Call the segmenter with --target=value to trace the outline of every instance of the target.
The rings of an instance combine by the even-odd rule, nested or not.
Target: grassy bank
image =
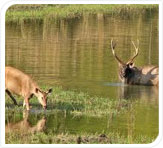
[[[53,88],[53,92],[51,95],[48,99],[48,108],[47,112],[50,112],[55,110],[59,110],[69,112],[76,115],[98,116],[108,115],[110,116],[118,114],[118,113],[123,111],[125,108],[129,108],[131,104],[132,103],[128,101],[123,99],[121,100],[116,100],[112,98],[108,98],[96,97],[97,96],[92,97],[90,96],[86,93],[80,92],[80,93],[73,91],[68,91],[70,90],[65,91],[60,87],[55,87]],[[17,98],[17,101],[19,105],[18,107],[14,106],[12,100],[6,96],[7,97],[6,102],[6,110],[7,110],[11,107],[12,107],[18,112],[23,111],[23,106],[22,108],[23,101],[22,97]],[[38,101],[36,97],[33,97],[30,101],[31,106],[33,106],[33,108],[42,109],[42,108]],[[45,90],[46,90],[46,88],[42,88]]]
[[[74,5],[67,5],[63,4],[65,5],[14,5],[9,8],[6,13],[6,21],[16,21],[18,22],[27,20],[38,19],[42,20],[46,18],[47,19],[53,19],[51,20],[58,19],[67,19],[77,17],[79,17],[86,13],[89,14],[105,13],[110,14],[120,14],[124,15],[127,13],[134,13],[132,14],[142,13],[146,11],[157,10],[158,10],[158,5],[148,4],[150,5],[142,4],[131,4],[133,5],[126,4],[124,5],[120,4],[114,5],[116,4],[104,5],[100,4],[82,5],[72,4]]]
[[[43,133],[45,132],[39,132],[41,133],[32,134],[28,134],[24,135],[24,134],[11,133],[6,135],[6,144],[144,144],[153,142],[156,139],[154,138],[152,139],[148,137],[138,136],[137,138],[133,138],[122,136],[118,133],[102,134],[97,134],[87,135],[89,134],[79,135],[65,134],[61,134],[57,135],[53,133],[49,134]]]
[[[125,136],[117,131],[105,133],[96,133],[92,134],[85,132],[84,134],[83,130],[76,132],[79,134],[73,134],[66,131],[62,133],[63,132],[57,132],[60,128],[55,124],[53,128],[57,127],[57,129],[53,131],[47,132],[38,129],[43,128],[44,124],[41,124],[41,122],[44,123],[44,120],[39,120],[39,122],[33,123],[31,127],[29,119],[32,121],[36,119],[40,114],[44,115],[44,111],[36,98],[30,99],[30,103],[32,107],[32,112],[36,112],[34,117],[26,120],[24,118],[20,120],[20,115],[22,116],[23,109],[22,105],[24,100],[20,97],[17,99],[19,106],[14,106],[12,101],[6,95],[6,121],[11,119],[11,117],[14,118],[14,123],[16,119],[16,121],[13,125],[9,125],[12,130],[6,133],[6,142],[11,144],[16,143],[30,143],[35,144],[44,143],[48,144],[55,143],[86,143],[84,144],[91,143],[106,143],[110,144],[115,143],[130,143],[128,144],[135,143],[151,143],[156,137],[148,137],[141,135],[134,136],[129,134],[130,135]],[[55,121],[59,119],[57,118],[55,119],[57,112],[68,112],[76,118],[77,117],[84,116],[88,118],[91,117],[101,117],[105,116],[108,118],[108,122],[112,122],[112,119],[125,112],[132,112],[133,105],[131,101],[122,99],[119,100],[111,98],[92,97],[85,93],[66,90],[66,91],[59,87],[54,87],[52,95],[48,99],[48,108],[46,112],[46,116],[47,115],[51,114]],[[60,126],[61,123],[65,123],[64,115],[60,115],[64,118],[60,118],[64,121],[58,121]],[[50,120],[48,124],[53,124]],[[43,89],[46,90],[45,86]],[[21,128],[22,124],[24,126]],[[82,126],[80,124],[81,128],[82,130]]]

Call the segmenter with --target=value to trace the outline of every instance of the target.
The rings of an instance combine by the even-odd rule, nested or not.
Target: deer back
[[[33,92],[34,94],[34,89],[38,87],[36,83],[32,80],[30,76],[26,74],[19,70],[12,67],[6,67],[5,70],[5,88],[14,93],[20,95],[24,97],[32,94]]]

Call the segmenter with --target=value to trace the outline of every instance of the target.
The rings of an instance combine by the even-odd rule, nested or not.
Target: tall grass
[[[88,135],[87,133],[80,135],[75,135],[67,133],[56,134],[52,132],[48,134],[47,134],[43,132],[38,132],[40,133],[29,134],[13,133],[6,134],[5,140],[6,138],[6,144],[148,144],[154,141],[155,139],[155,137],[151,138],[144,136],[139,135],[131,141],[130,142],[129,137],[122,136],[121,134],[115,132],[115,133],[110,132],[109,134],[90,134]]]
[[[158,10],[158,5],[148,4],[149,5],[143,4],[79,4],[71,4],[67,5],[63,4],[61,5],[14,5],[9,8],[6,13],[6,21],[20,21],[32,19],[39,19],[43,20],[44,18],[53,19],[67,19],[77,17],[79,17],[86,13],[91,14],[103,13],[112,14],[120,14],[124,15],[127,13],[134,13],[132,14],[142,13],[146,11]]]

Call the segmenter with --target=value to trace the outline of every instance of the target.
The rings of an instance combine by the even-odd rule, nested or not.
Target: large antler
[[[137,47],[136,47],[134,42],[132,40],[132,43],[135,49],[135,54],[127,63],[127,64],[132,63],[134,59],[138,56],[139,48],[139,40],[137,40]]]
[[[120,64],[124,64],[117,56],[115,52],[115,48],[116,44],[115,41],[114,43],[112,38],[111,42],[111,46],[112,52],[115,58]]]

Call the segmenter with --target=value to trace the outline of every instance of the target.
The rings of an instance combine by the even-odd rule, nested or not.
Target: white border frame
[[[162,37],[163,33],[162,26],[163,28],[162,17],[163,17],[162,12],[163,2],[160,0],[145,0],[147,1],[139,0],[131,0],[133,1],[126,0],[122,1],[112,0],[52,0],[21,0],[5,0],[5,2],[1,3],[0,8],[0,60],[0,146],[3,147],[55,147],[91,147],[122,147],[152,147],[157,146],[161,147],[160,142],[163,144],[162,133],[163,135],[163,130],[162,125],[163,127],[162,116],[163,106],[162,95],[163,89],[162,85],[163,79],[162,81],[163,71],[163,54]],[[147,144],[84,144],[78,145],[80,144],[5,144],[5,92],[5,42],[5,14],[7,9],[14,4],[159,4],[159,76],[160,81],[159,88],[159,134],[155,141],[153,143]]]

